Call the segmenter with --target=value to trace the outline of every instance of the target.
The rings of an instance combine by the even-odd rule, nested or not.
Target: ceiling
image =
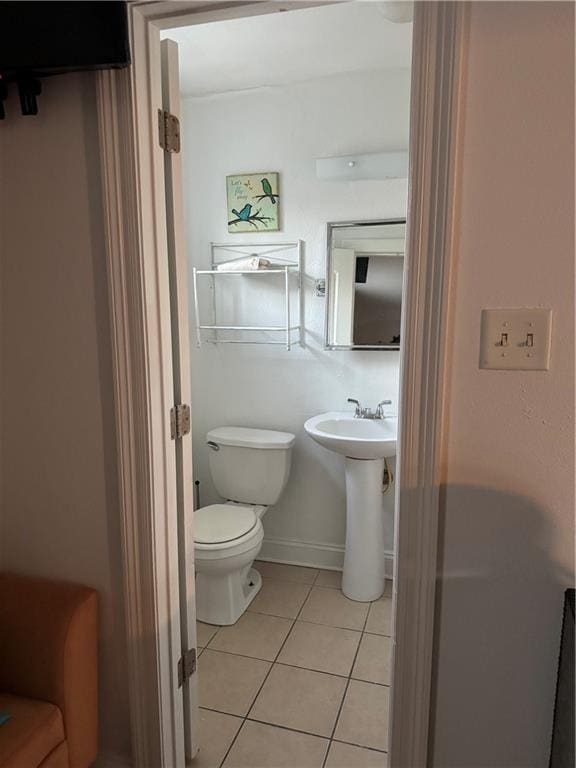
[[[164,31],[161,37],[173,39],[179,44],[181,89],[183,96],[198,96],[299,82],[344,73],[385,69],[410,68],[412,23],[392,23],[384,15],[385,3],[364,0],[360,2],[351,2],[197,25]]]

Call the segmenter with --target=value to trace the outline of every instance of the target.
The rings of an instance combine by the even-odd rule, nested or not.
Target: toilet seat
[[[215,504],[197,509],[194,514],[194,534],[195,544],[207,545],[230,544],[250,533],[256,527],[259,520],[254,507],[241,505],[219,504]]]

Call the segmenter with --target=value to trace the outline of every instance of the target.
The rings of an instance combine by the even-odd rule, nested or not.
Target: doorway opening
[[[297,234],[282,242],[289,193],[278,153],[269,155],[269,166],[240,166],[228,172],[223,197],[226,240],[213,242],[207,270],[196,268],[196,278],[243,286],[241,299],[228,291],[208,303],[215,319],[203,321],[202,289],[189,291],[182,170],[175,126],[181,104],[175,43],[159,38],[162,30],[291,10],[282,16],[294,19],[297,6],[260,2],[206,11],[193,2],[169,6],[145,3],[130,6],[133,66],[130,73],[102,73],[98,81],[117,387],[127,612],[130,638],[129,665],[136,760],[146,764],[179,765],[197,752],[199,736],[198,681],[204,651],[197,659],[196,605],[202,603],[192,565],[204,543],[203,565],[218,545],[258,545],[260,588],[248,562],[245,585],[254,590],[233,623],[204,621],[210,627],[222,627],[201,646],[214,653],[251,659],[272,665],[253,703],[280,669],[330,676],[345,684],[329,736],[277,722],[242,716],[204,708],[243,721],[221,762],[229,760],[247,722],[321,740],[323,765],[336,743],[385,755],[384,745],[355,744],[340,718],[357,682],[391,689],[391,764],[425,765],[428,732],[438,481],[441,458],[441,418],[453,212],[455,147],[464,20],[460,6],[416,5],[411,87],[407,233],[400,334],[379,333],[370,351],[361,343],[350,318],[348,344],[333,344],[329,328],[340,327],[339,311],[353,319],[356,299],[381,259],[400,258],[387,237],[366,238],[367,227],[391,225],[391,218],[362,219],[343,212],[310,229],[313,243],[318,229],[353,223],[362,228],[342,245],[326,238],[323,275],[318,267],[321,257]],[[251,393],[253,408],[268,403],[268,414],[261,424],[224,420],[204,434],[210,454],[197,511],[212,507],[210,493],[219,491],[218,516],[210,515],[206,534],[193,511],[192,441],[188,431],[190,402],[195,419],[190,383],[190,330],[200,333],[200,351],[207,347],[250,362],[233,370],[238,389]],[[244,618],[255,615],[302,624],[361,633],[349,676],[281,661],[255,657],[217,647]],[[290,484],[311,458],[331,469],[329,492],[346,480],[346,516],[355,506],[369,510],[361,526],[347,524],[344,547],[318,539],[272,536],[271,525],[281,526],[287,517],[278,513],[290,501]],[[350,210],[364,185],[402,179],[407,152],[379,145],[351,155],[343,148],[315,157],[315,182],[345,183]],[[358,558],[374,520],[383,528],[377,505],[367,502],[394,482],[390,451],[397,440],[403,461],[397,469],[392,601],[386,593],[386,557],[383,562],[380,593],[374,586],[374,557]],[[375,604],[389,605],[393,628],[390,685],[353,678],[365,636],[389,637],[368,629]],[[299,407],[298,392],[331,391],[328,376],[306,377],[307,367],[324,358],[354,410],[324,412],[299,421],[300,432],[274,420]],[[341,381],[373,386],[378,357],[400,355],[402,407],[395,434],[383,434],[382,425],[394,426],[388,397],[363,403]],[[279,593],[294,593],[291,568],[316,571],[299,610],[316,612],[316,618],[278,616],[263,609],[266,581]],[[366,611],[362,628],[334,626],[318,620],[323,611],[332,617],[343,600]],[[215,258],[214,248],[246,242],[263,223],[267,239],[230,258]],[[277,408],[269,392],[242,375],[260,370],[285,393]],[[304,189],[297,198],[302,221],[319,199]],[[294,386],[287,389],[277,352],[294,367]],[[268,496],[251,497],[254,477],[269,481]],[[311,306],[324,298],[324,324],[318,329]],[[368,372],[354,378],[354,366],[341,360],[366,360]],[[278,279],[265,302],[255,301],[266,281]],[[228,518],[241,519],[245,531],[231,538]],[[350,250],[353,268],[347,270],[338,250]],[[221,541],[215,542],[213,521],[222,518]],[[257,308],[258,318],[240,319],[236,314]],[[313,605],[312,594],[323,595],[324,605]],[[259,252],[281,244],[281,254]],[[340,590],[335,574],[341,566],[344,574]],[[348,273],[354,288],[341,291]],[[295,137],[305,150],[309,135]],[[340,7],[373,6],[381,4],[349,3]],[[381,472],[370,471],[379,461],[386,462]],[[397,226],[405,212],[391,214]],[[312,514],[303,523],[323,521]],[[321,485],[308,481],[312,494]],[[385,717],[377,736],[386,731]],[[270,317],[280,307],[280,320]]]
[[[179,59],[182,201],[189,302],[193,479],[195,483],[194,566],[188,549],[185,568],[196,570],[199,751],[219,765],[281,763],[316,766],[369,761],[383,766],[387,758],[391,672],[394,491],[400,359],[400,320],[407,206],[412,24],[391,22],[382,5],[362,2],[330,5],[163,30],[161,37]],[[329,442],[322,438],[334,421]],[[337,442],[350,431],[347,445]]]

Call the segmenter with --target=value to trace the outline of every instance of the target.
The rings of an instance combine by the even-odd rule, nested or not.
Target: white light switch
[[[480,361],[480,368],[508,370],[544,370],[549,369],[551,329],[551,309],[487,309],[482,311]]]

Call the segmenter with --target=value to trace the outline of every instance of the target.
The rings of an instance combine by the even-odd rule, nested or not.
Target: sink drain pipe
[[[394,477],[391,469],[386,458],[384,458],[384,466],[383,475],[382,492],[383,494],[387,493],[390,489],[394,479]]]

